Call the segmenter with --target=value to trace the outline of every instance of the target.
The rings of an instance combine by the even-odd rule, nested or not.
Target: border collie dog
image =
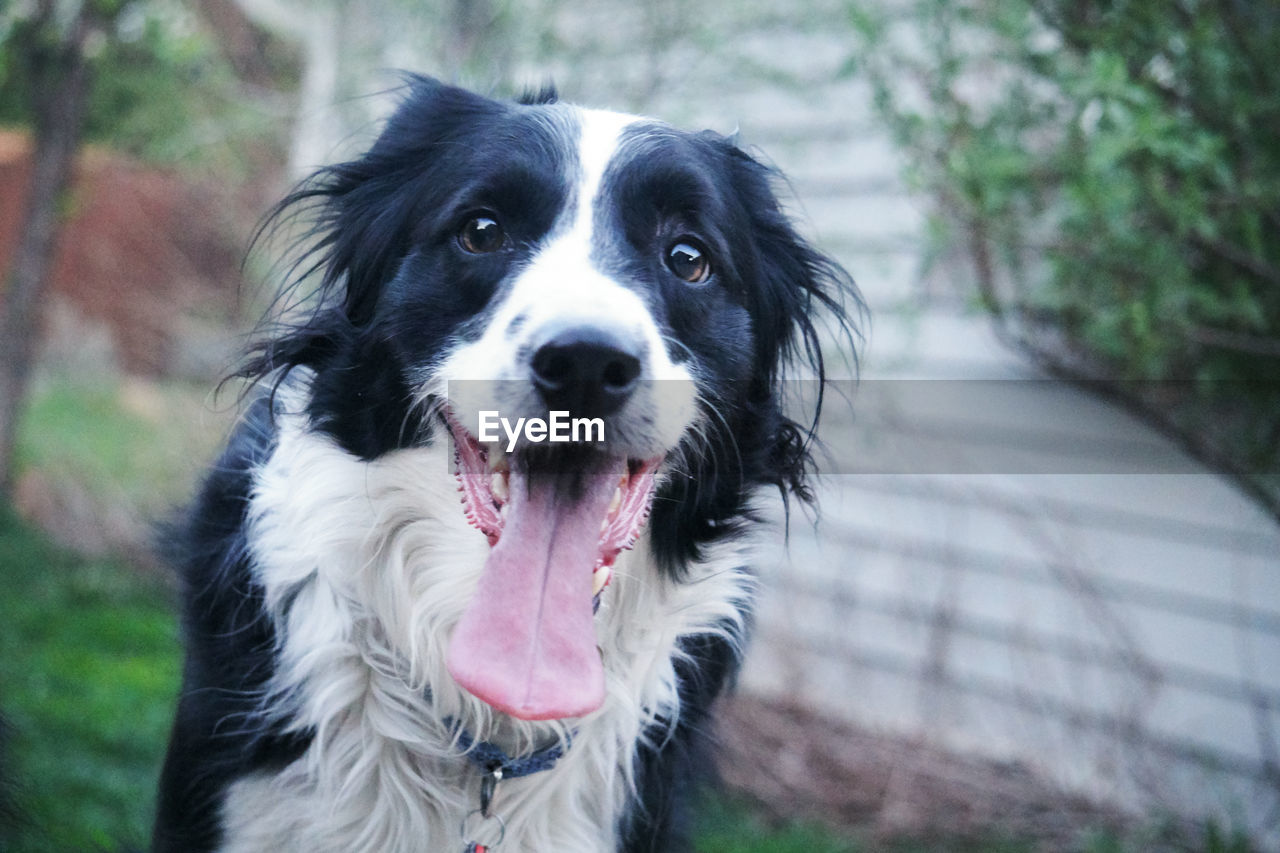
[[[814,313],[825,308],[843,326],[841,305],[857,298],[847,274],[797,236],[770,188],[776,175],[719,134],[683,132],[653,120],[560,104],[550,90],[509,103],[409,76],[399,106],[365,155],[317,172],[279,205],[275,222],[310,221],[287,294],[318,281],[309,309],[271,327],[240,373],[255,382],[240,423],[171,540],[182,581],[187,656],[181,697],[160,788],[154,850],[289,853],[483,850],[487,844],[520,851],[671,851],[685,847],[686,808],[709,707],[735,672],[752,594],[749,566],[762,489],[809,498],[810,442],[817,413],[784,412],[779,376],[792,359],[823,373]]]

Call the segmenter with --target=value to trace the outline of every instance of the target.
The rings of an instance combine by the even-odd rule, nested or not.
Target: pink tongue
[[[500,540],[491,550],[474,596],[455,630],[447,656],[448,671],[463,688],[495,708],[522,719],[535,720],[580,716],[598,708],[604,700],[604,676],[593,625],[592,574],[599,555],[600,529],[620,473],[607,466],[591,475],[545,474],[531,478],[513,469],[510,476],[510,499]],[[569,493],[573,477],[580,477],[577,492]]]

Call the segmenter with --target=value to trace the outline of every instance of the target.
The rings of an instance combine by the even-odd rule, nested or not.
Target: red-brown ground
[[[160,376],[172,365],[181,315],[193,311],[212,318],[229,319],[235,310],[246,231],[225,194],[168,170],[146,166],[123,156],[91,148],[81,154],[56,255],[51,296],[69,303],[85,320],[110,327],[121,369],[131,373]],[[0,131],[0,289],[7,274],[29,190],[31,164],[29,139],[23,134]]]
[[[997,762],[956,754],[913,739],[873,732],[826,716],[795,703],[741,694],[720,703],[717,722],[719,771],[724,783],[778,819],[806,819],[886,839],[946,840],[943,849],[963,849],[963,838],[1016,838],[1034,849],[1047,851],[1080,849],[1082,833],[1124,825],[1120,814],[1049,784],[1029,768],[1016,763]]]

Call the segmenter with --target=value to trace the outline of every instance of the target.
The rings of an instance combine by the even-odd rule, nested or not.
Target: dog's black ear
[[[547,81],[536,89],[530,88],[525,90],[517,99],[517,103],[527,106],[534,106],[558,103],[559,95],[554,83]]]
[[[735,411],[718,410],[717,421],[723,425],[705,435],[707,451],[687,460],[689,476],[669,480],[662,500],[654,502],[651,539],[655,555],[665,570],[677,576],[690,561],[700,558],[704,544],[738,532],[746,490],[765,483],[779,487],[785,501],[789,495],[810,503],[814,498],[808,477],[813,471],[813,449],[827,375],[824,343],[852,352],[855,364],[860,335],[856,329],[866,311],[851,276],[834,260],[813,247],[798,233],[772,188],[781,176],[718,134],[706,133],[700,138],[717,152],[734,199],[726,213],[726,226],[734,235],[733,277],[741,283],[738,293],[752,319],[755,370]],[[810,387],[787,389],[784,381],[807,382]],[[789,363],[805,369],[787,371]]]
[[[303,222],[309,225],[294,241],[285,284],[262,332],[263,342],[236,375],[256,380],[303,364],[312,366],[334,348],[334,343],[370,321],[382,292],[412,248],[415,225],[424,219],[438,193],[431,190],[445,183],[439,173],[444,159],[437,154],[461,129],[511,106],[425,76],[405,74],[398,105],[368,152],[355,159],[320,169],[301,182],[267,215],[254,242]],[[281,322],[279,317],[295,312],[302,303],[314,306],[308,317]]]
[[[756,301],[751,312],[756,321],[755,331],[757,363],[763,367],[752,395],[759,401],[772,396],[780,414],[770,440],[771,464],[780,476],[779,486],[805,499],[811,496],[805,480],[812,463],[810,451],[820,417],[827,374],[823,328],[834,334],[824,336],[828,345],[836,345],[850,354],[855,368],[860,337],[858,321],[865,317],[865,306],[852,279],[838,262],[814,248],[799,233],[773,190],[781,175],[726,140],[734,182],[747,218],[754,251],[752,262],[754,280],[747,297]],[[814,392],[794,396],[812,400],[812,409],[797,421],[782,411],[785,394],[779,385],[788,365],[802,365],[813,378]]]
[[[313,199],[322,201],[318,227],[325,251],[324,288],[343,288],[342,303],[347,319],[358,328],[368,322],[384,285],[392,278],[412,245],[413,229],[426,216],[432,187],[438,183],[438,151],[461,129],[504,108],[498,102],[427,77],[407,75],[400,103],[369,150],[360,158],[323,169],[284,204]]]

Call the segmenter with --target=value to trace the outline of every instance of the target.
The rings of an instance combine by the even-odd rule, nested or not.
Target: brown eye
[[[482,214],[469,219],[458,234],[459,243],[464,250],[473,254],[486,254],[498,251],[506,245],[506,234],[500,223],[491,216]]]
[[[671,272],[679,278],[691,284],[700,284],[706,282],[712,273],[711,264],[705,249],[697,242],[684,238],[672,245],[668,252],[666,263]]]

